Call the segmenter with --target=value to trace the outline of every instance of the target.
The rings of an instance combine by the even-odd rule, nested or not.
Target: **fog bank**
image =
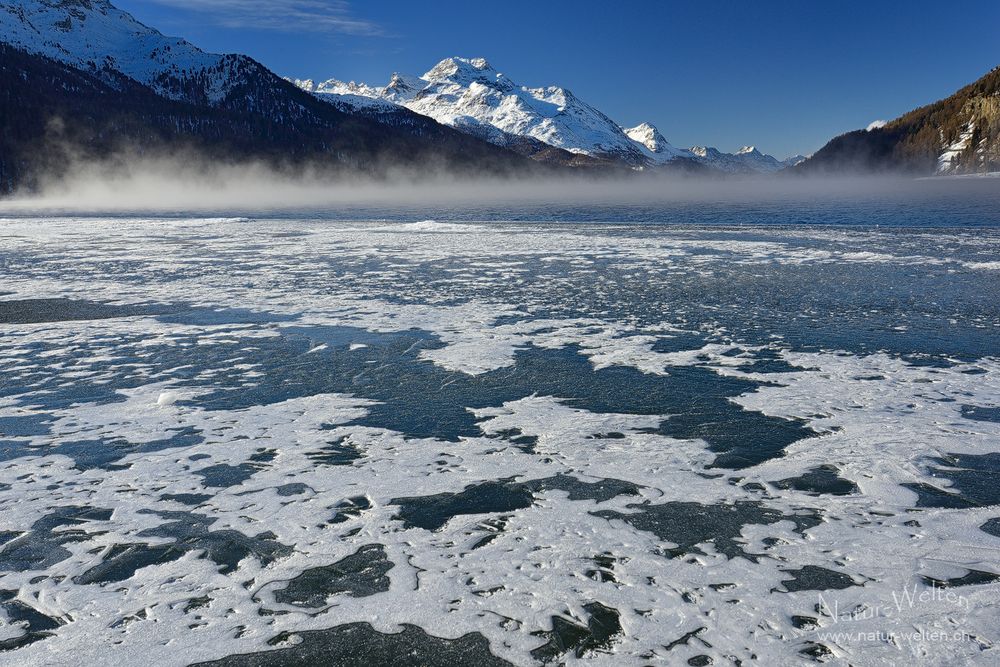
[[[699,177],[672,173],[637,172],[612,176],[580,171],[543,177],[482,178],[475,175],[399,171],[378,179],[344,176],[307,168],[281,170],[258,163],[218,165],[182,155],[93,164],[74,165],[65,177],[41,181],[38,191],[0,200],[0,214],[87,214],[136,212],[170,214],[205,211],[259,215],[271,211],[365,208],[379,209],[410,208],[430,212],[457,207],[472,207],[503,212],[513,207],[563,206],[586,207],[700,205],[768,205],[822,203],[855,206],[867,202],[897,201],[904,205],[947,205],[947,200],[999,191],[1000,179],[918,179],[888,176],[826,177],[800,177],[781,175]]]

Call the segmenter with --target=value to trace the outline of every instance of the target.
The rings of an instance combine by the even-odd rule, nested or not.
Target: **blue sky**
[[[336,78],[383,85],[394,70],[419,75],[447,56],[486,57],[498,69],[523,85],[563,85],[625,126],[652,121],[675,146],[706,144],[730,151],[750,143],[779,157],[814,151],[834,135],[888,118],[948,95],[1000,63],[1000,3],[996,0],[817,1],[803,0],[550,1],[532,0],[426,2],[419,0],[111,0],[144,22],[169,34],[180,35],[209,51],[248,53],[281,75],[317,79]]]

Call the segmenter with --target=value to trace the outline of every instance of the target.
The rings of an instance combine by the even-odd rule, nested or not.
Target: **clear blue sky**
[[[1000,0],[938,0],[858,1],[778,0],[574,1],[506,0],[502,2],[391,0],[111,0],[142,21],[166,33],[182,36],[209,51],[247,53],[283,76],[320,79],[335,78],[383,85],[394,70],[419,75],[447,56],[483,57],[522,85],[563,85],[625,126],[652,121],[674,145],[708,144],[730,151],[749,143],[779,157],[814,151],[834,135],[888,118],[948,95],[1000,63]]]

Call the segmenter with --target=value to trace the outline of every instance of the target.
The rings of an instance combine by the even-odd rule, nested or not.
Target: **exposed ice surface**
[[[306,664],[324,657],[335,664],[728,664],[994,664],[998,661],[1000,383],[997,231],[715,228],[585,225],[346,222],[228,218],[191,220],[10,218],[0,232],[0,663],[23,665],[134,664]]]

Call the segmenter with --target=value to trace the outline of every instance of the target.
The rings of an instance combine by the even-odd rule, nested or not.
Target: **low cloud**
[[[866,131],[872,131],[872,130],[884,127],[888,122],[884,120],[874,120],[866,127]]]
[[[381,35],[383,31],[380,26],[370,21],[355,16],[349,3],[343,0],[148,0],[157,4],[196,12],[217,25],[229,28],[270,30],[286,32],[325,32],[369,36]]]

